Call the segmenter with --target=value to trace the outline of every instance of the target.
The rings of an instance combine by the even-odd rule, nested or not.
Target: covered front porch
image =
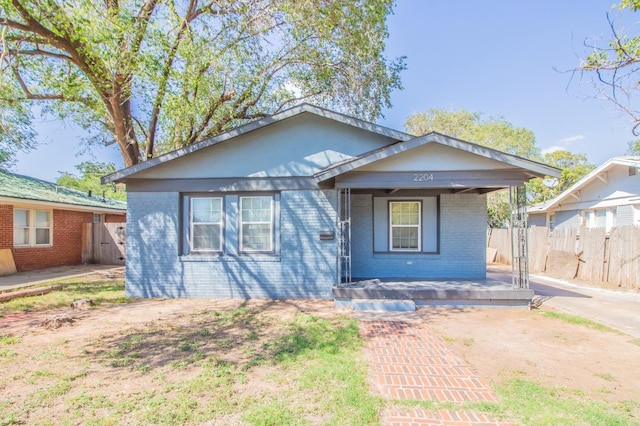
[[[320,184],[336,190],[337,275],[333,293],[337,305],[350,305],[357,309],[379,309],[375,306],[390,305],[389,310],[414,310],[416,305],[480,305],[529,306],[534,293],[528,289],[525,181],[555,172],[545,166],[440,135],[434,134],[414,140],[412,147],[406,142],[346,163],[317,175]],[[486,272],[487,194],[501,189],[508,189],[512,215],[510,222],[513,232],[513,275],[507,279],[493,277]]]

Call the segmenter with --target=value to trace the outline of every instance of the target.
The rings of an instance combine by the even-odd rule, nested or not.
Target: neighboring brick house
[[[126,283],[127,295],[145,297],[331,298],[333,285],[361,278],[464,278],[481,279],[486,277],[486,193],[511,186],[519,186],[531,178],[559,174],[555,168],[435,133],[417,137],[313,106],[304,104],[104,177],[102,182],[127,182],[127,206]]]
[[[30,177],[0,171],[0,249],[10,249],[18,272],[47,268],[57,266],[82,264],[82,224],[98,222],[126,222],[126,202],[103,198],[101,194],[91,194]]]
[[[640,226],[640,156],[623,156],[611,158],[569,188],[552,199],[529,208],[529,217],[528,221],[530,226],[547,226],[552,230],[556,228],[561,229],[574,228],[579,231],[582,226],[588,229],[595,228],[601,228],[608,232],[613,228],[631,225]]]

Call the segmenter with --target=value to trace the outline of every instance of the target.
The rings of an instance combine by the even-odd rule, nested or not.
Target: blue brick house
[[[268,298],[331,298],[334,285],[366,278],[459,278],[481,279],[485,277],[486,223],[486,193],[502,188],[521,185],[532,177],[558,174],[555,168],[435,133],[416,137],[307,104],[301,105],[104,177],[103,182],[124,182],[128,186],[126,287],[128,296],[151,297]]]

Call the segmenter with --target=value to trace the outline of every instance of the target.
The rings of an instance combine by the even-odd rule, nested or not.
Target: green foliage
[[[548,186],[543,183],[542,179],[537,178],[529,181],[527,188],[529,198],[533,203],[537,203],[549,200],[566,190],[587,174],[594,170],[596,166],[588,162],[587,157],[583,154],[579,153],[575,154],[565,150],[560,150],[545,154],[542,161],[561,170],[561,175],[553,187]]]
[[[558,319],[571,324],[580,325],[589,328],[601,331],[605,331],[609,332],[618,333],[618,331],[607,326],[591,320],[586,318],[575,315],[568,314],[557,312],[547,311],[544,316],[548,317]]]
[[[83,162],[75,166],[80,173],[80,177],[66,172],[61,174],[56,181],[57,184],[63,186],[84,191],[91,191],[95,194],[103,195],[110,198],[126,201],[126,194],[124,185],[112,185],[110,184],[102,185],[100,181],[101,177],[116,171],[115,166],[110,163],[101,163]]]
[[[31,109],[26,105],[22,103],[13,103],[9,101],[17,92],[17,88],[6,82],[0,76],[0,169],[6,169],[14,163],[16,154],[20,151],[27,152],[31,150],[35,145],[35,134],[30,125],[32,117]]]
[[[46,114],[73,120],[90,133],[90,142],[117,141],[127,167],[167,151],[204,139],[247,121],[263,117],[305,100],[332,107],[365,119],[375,119],[390,102],[390,93],[401,86],[399,74],[405,67],[403,58],[385,58],[386,18],[392,12],[393,0],[280,0],[276,2],[265,0],[198,2],[127,0],[120,1],[0,0],[2,30],[0,88],[9,108],[21,108],[33,102],[47,102],[41,106]],[[23,123],[29,123],[30,117],[22,116]]]
[[[629,141],[628,144],[628,148],[626,153],[624,154],[629,155],[633,155],[637,156],[640,155],[640,140],[636,140],[634,141]]]
[[[540,151],[536,144],[535,135],[528,129],[516,127],[502,117],[487,117],[479,112],[470,112],[463,109],[454,111],[449,111],[442,109],[430,109],[425,112],[418,112],[411,115],[405,123],[406,130],[415,135],[420,135],[435,132],[526,158],[536,160],[540,159]]]
[[[640,105],[639,101],[640,87],[640,81],[637,76],[640,69],[640,38],[637,34],[638,28],[634,25],[628,28],[616,28],[615,22],[607,15],[611,32],[611,39],[602,41],[599,37],[592,40],[586,39],[585,46],[589,49],[581,61],[579,70],[582,82],[590,83],[594,88],[594,98],[607,100],[625,114],[631,117],[633,121],[633,134],[637,136],[640,130]],[[640,8],[640,0],[622,0],[615,8],[623,12],[627,10],[634,13]]]
[[[614,404],[610,404],[600,401],[596,401],[573,395],[565,389],[545,387],[530,381],[519,379],[510,379],[496,388],[497,393],[502,397],[500,403],[491,407],[487,407],[489,411],[502,417],[506,415],[517,420],[518,424],[533,425],[630,425],[637,424],[637,420],[634,416],[634,412],[638,410],[639,404],[635,402],[625,402]]]
[[[536,144],[535,136],[532,131],[522,128],[518,128],[501,117],[487,117],[478,112],[470,112],[463,109],[454,111],[449,111],[442,109],[429,109],[428,111],[415,113],[410,116],[405,123],[406,130],[415,135],[420,135],[435,132],[519,156],[535,160],[540,160],[540,151]],[[488,199],[488,226],[494,228],[506,227],[510,218],[511,210],[508,191],[500,191],[489,194]]]

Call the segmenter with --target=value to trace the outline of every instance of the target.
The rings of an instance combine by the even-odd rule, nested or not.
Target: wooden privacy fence
[[[640,227],[626,226],[613,229],[607,234],[603,228],[591,229],[556,229],[551,233],[547,227],[530,227],[528,236],[529,258],[529,269],[531,273],[544,272],[551,276],[562,278],[576,278],[604,287],[612,287],[640,290]],[[487,241],[489,247],[497,250],[495,262],[505,264],[511,264],[511,237],[509,229],[489,229]]]
[[[82,262],[87,263],[113,265],[125,265],[126,223],[88,223],[83,225],[82,234]]]

